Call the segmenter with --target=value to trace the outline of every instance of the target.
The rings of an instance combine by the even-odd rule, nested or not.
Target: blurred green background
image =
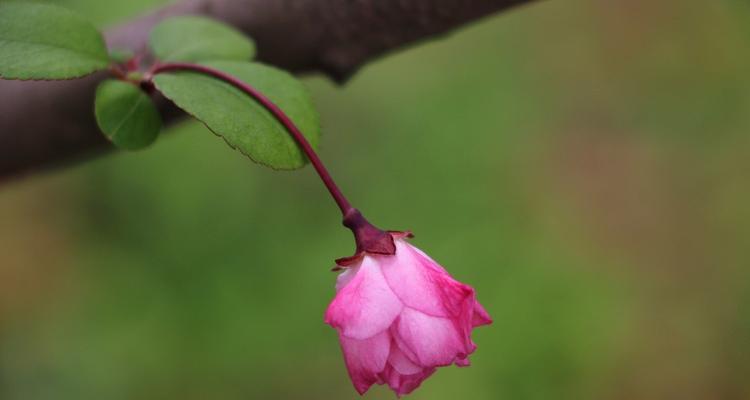
[[[488,18],[448,37],[400,52],[368,65],[342,88],[321,77],[305,77],[322,115],[324,131],[320,153],[351,198],[379,227],[414,230],[416,243],[463,281],[473,285],[496,324],[474,331],[479,348],[469,369],[443,368],[414,393],[413,399],[749,399],[750,395],[750,55],[750,6],[746,1],[550,0]],[[354,245],[333,204],[310,168],[295,172],[274,172],[252,164],[197,123],[183,123],[145,152],[113,154],[72,168],[29,178],[0,187],[0,399],[345,399],[357,397],[347,377],[334,330],[322,323],[322,314],[334,293],[333,259],[351,254]],[[59,0],[105,26],[148,10],[160,1]],[[371,399],[393,399],[388,389],[375,386],[367,396]]]

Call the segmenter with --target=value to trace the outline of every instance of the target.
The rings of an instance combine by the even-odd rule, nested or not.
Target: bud
[[[415,389],[439,367],[451,365],[469,366],[468,356],[477,348],[471,339],[472,328],[491,323],[490,316],[476,300],[474,289],[453,279],[441,266],[421,251],[406,241],[407,234],[390,232],[396,251],[391,255],[364,251],[353,257],[336,261],[344,271],[339,275],[336,286],[337,294],[325,313],[325,322],[337,330],[349,374],[357,391],[362,395],[374,384],[387,384],[399,396],[407,394]]]

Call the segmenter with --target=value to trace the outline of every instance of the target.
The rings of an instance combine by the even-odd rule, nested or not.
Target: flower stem
[[[391,234],[376,227],[367,221],[357,209],[353,208],[334,181],[330,174],[312,147],[302,133],[285,113],[267,97],[255,88],[231,75],[215,69],[201,65],[189,63],[165,63],[155,65],[143,79],[141,85],[145,90],[150,91],[154,89],[153,76],[160,73],[179,71],[187,71],[199,73],[216,78],[235,87],[254,99],[270,112],[286,129],[308,158],[340,209],[343,217],[343,224],[354,233],[356,244],[356,252],[354,256],[338,260],[338,265],[344,266],[349,262],[361,258],[364,253],[393,255],[397,251]]]
[[[146,83],[151,86],[151,76],[161,73],[179,71],[191,71],[211,76],[227,83],[242,91],[262,105],[283,125],[305,154],[335,201],[340,209],[343,217],[352,213],[354,209],[336,184],[328,171],[306,138],[289,117],[276,105],[270,99],[253,87],[235,77],[216,69],[192,63],[165,63],[155,65],[146,78]]]

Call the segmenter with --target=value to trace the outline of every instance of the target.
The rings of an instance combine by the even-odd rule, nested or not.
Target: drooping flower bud
[[[353,257],[340,260],[344,271],[339,275],[336,286],[337,294],[325,313],[325,322],[337,330],[351,380],[359,393],[363,394],[374,384],[387,384],[399,396],[407,394],[415,389],[439,367],[451,365],[469,366],[468,356],[477,348],[471,339],[472,328],[491,323],[491,318],[476,299],[474,289],[453,279],[441,266],[421,251],[406,241],[406,234],[391,233],[396,252],[391,255],[364,251]]]

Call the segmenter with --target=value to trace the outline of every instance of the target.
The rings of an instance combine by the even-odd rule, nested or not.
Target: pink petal
[[[409,247],[412,251],[416,253],[427,261],[426,265],[438,272],[442,272],[448,274],[447,270],[420,249],[410,244],[405,240],[403,240]]]
[[[385,331],[370,338],[362,340],[352,339],[340,334],[339,337],[349,375],[356,389],[360,394],[364,394],[369,388],[373,384],[379,381],[378,374],[384,370],[389,356],[391,339],[389,331]]]
[[[396,394],[399,397],[410,393],[420,386],[421,382],[425,380],[435,372],[436,368],[425,368],[414,374],[406,375],[400,373],[391,366],[389,365],[381,375],[383,379]]]
[[[458,318],[452,319],[460,333],[461,331],[465,352],[466,355],[473,353],[477,347],[471,339],[472,331],[474,327],[473,322],[475,314],[476,303],[474,293],[462,303],[462,310]]]
[[[391,335],[396,346],[391,347],[397,347],[402,354],[411,362],[416,365],[420,365],[416,354],[402,338],[398,332],[398,318],[395,323],[390,327]]]
[[[352,266],[346,268],[338,275],[335,286],[336,291],[339,292],[344,287],[356,276],[358,271],[361,266],[362,260]]]
[[[465,358],[461,359],[457,359],[455,362],[456,365],[460,367],[465,367],[470,366],[470,361],[468,357],[468,356]]]
[[[475,300],[473,313],[472,326],[474,327],[491,324],[493,322],[491,318],[487,312],[479,302]]]
[[[396,256],[379,256],[383,273],[389,285],[401,301],[407,306],[427,314],[439,317],[458,316],[461,310],[461,304],[465,299],[473,294],[473,290],[468,286],[456,281],[440,266],[420,251],[403,240],[396,240]]]
[[[325,316],[325,322],[335,328],[339,329],[342,334],[352,339],[366,339],[386,330],[398,316],[403,308],[402,304],[389,287],[383,276],[379,265],[373,257],[365,256],[360,266],[346,272],[355,274],[339,291],[327,309]]]
[[[400,350],[398,346],[394,343],[391,347],[391,351],[388,359],[388,363],[399,373],[403,375],[410,375],[418,373],[422,371],[424,368],[414,363]]]
[[[452,320],[445,318],[431,316],[404,306],[403,311],[397,322],[395,339],[399,345],[408,348],[404,353],[408,356],[413,355],[417,364],[424,366],[442,366],[452,364],[457,357],[462,358],[466,356],[467,352],[462,332],[459,331]]]

